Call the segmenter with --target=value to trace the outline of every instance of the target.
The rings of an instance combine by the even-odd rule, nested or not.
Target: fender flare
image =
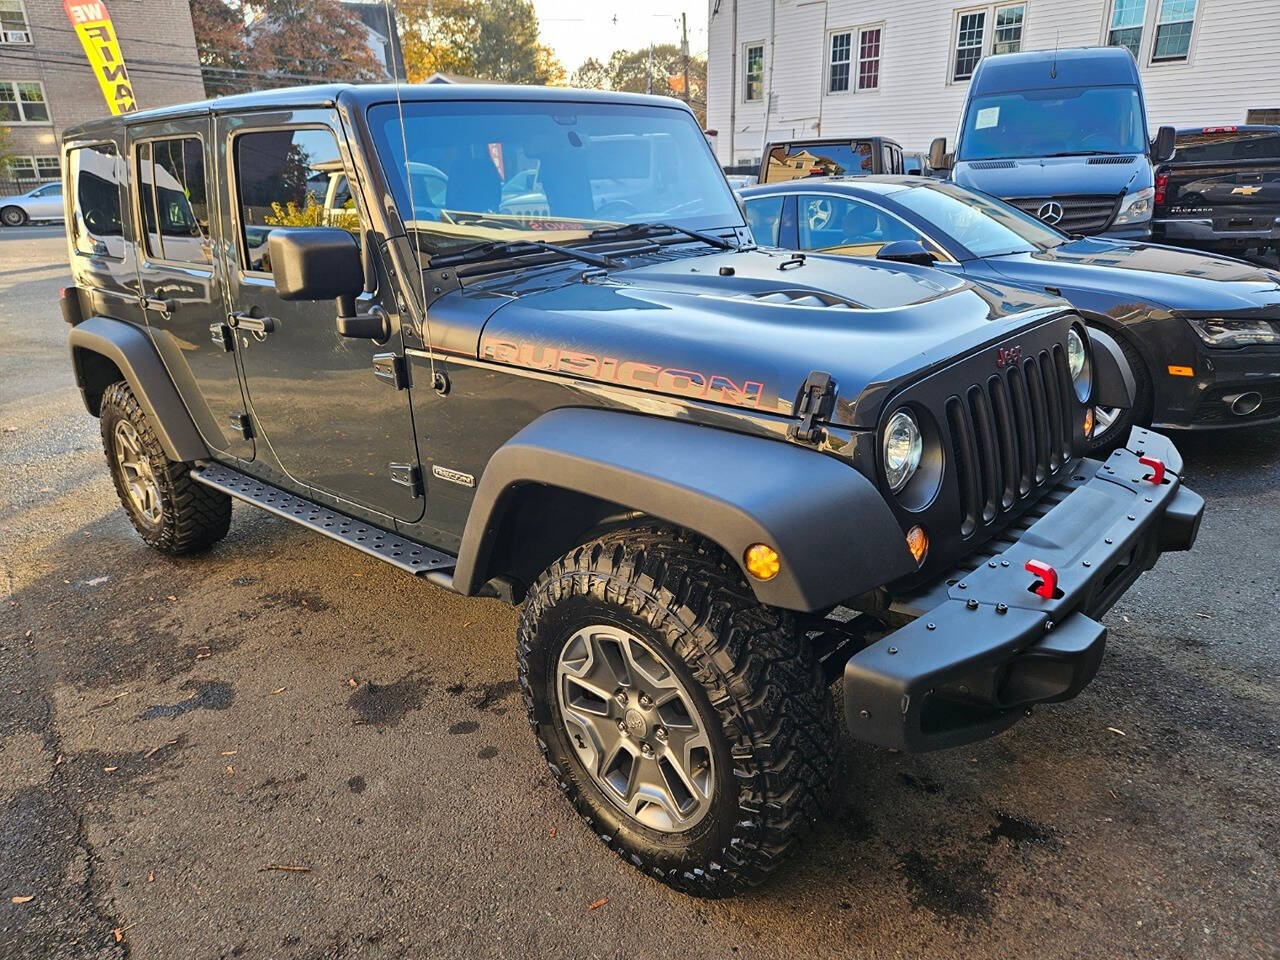
[[[1105,406],[1126,409],[1133,407],[1137,396],[1136,380],[1129,363],[1116,339],[1107,331],[1094,327],[1089,330],[1089,338],[1092,342],[1093,382],[1093,403]]]
[[[127,382],[147,417],[169,459],[176,461],[192,461],[209,458],[210,454],[155,348],[145,333],[129,323],[95,315],[74,326],[69,333],[69,343],[75,375],[88,411],[96,416],[84,363],[85,354],[98,354],[113,363]]]
[[[743,573],[760,602],[799,611],[819,611],[917,570],[899,525],[875,486],[849,463],[794,444],[690,423],[602,409],[563,408],[550,411],[529,424],[492,455],[481,477],[462,538],[453,584],[458,591],[473,596],[496,573],[489,569],[490,556],[513,491],[525,484],[541,484],[584,493],[693,530],[720,545],[743,569],[743,553],[755,542],[770,544],[781,556],[781,570],[774,579],[763,582]]]

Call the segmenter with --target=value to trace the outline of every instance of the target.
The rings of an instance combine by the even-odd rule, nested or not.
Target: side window
[[[249,271],[267,272],[271,269],[267,252],[267,239],[273,228],[288,226],[335,226],[350,230],[359,241],[361,230],[359,216],[348,192],[338,189],[337,177],[342,177],[342,164],[334,134],[330,130],[309,128],[245,133],[235,138],[234,147],[239,219],[244,252],[244,268]]]
[[[209,265],[212,261],[203,142],[195,136],[146,142],[140,145],[137,153],[139,198],[142,214],[144,241],[148,256],[162,260]]]
[[[835,249],[855,256],[874,256],[883,244],[904,240],[921,241],[921,237],[912,229],[897,219],[857,200],[827,195],[799,196],[799,228],[801,249],[820,250]]]
[[[747,223],[757,243],[763,246],[778,246],[780,242],[780,228],[784,197],[780,195],[758,198],[745,201]]]
[[[69,174],[74,196],[71,230],[74,248],[79,254],[123,259],[126,251],[121,214],[121,185],[124,179],[124,165],[113,143],[71,149],[68,156]]]

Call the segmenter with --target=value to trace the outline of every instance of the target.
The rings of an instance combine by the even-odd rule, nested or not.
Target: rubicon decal
[[[480,358],[501,363],[593,380],[607,381],[627,387],[678,395],[755,409],[769,409],[778,405],[769,399],[763,380],[735,379],[725,375],[558,348],[553,346],[487,337],[480,346]]]

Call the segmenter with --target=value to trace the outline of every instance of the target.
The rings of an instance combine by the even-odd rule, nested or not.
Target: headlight
[[[900,409],[891,416],[885,428],[883,448],[886,476],[891,490],[896,493],[904,487],[919,467],[923,448],[922,436],[914,417],[907,409]]]
[[[1120,224],[1137,223],[1149,220],[1152,215],[1154,192],[1154,188],[1149,187],[1126,195],[1121,202],[1120,208],[1113,223]]]
[[[1075,325],[1068,329],[1067,340],[1067,358],[1069,371],[1077,397],[1083,402],[1088,399],[1091,392],[1091,373],[1089,368],[1087,347],[1082,333]]]
[[[1213,347],[1235,347],[1259,344],[1280,344],[1280,332],[1274,324],[1265,320],[1221,319],[1188,319],[1189,324],[1206,344]]]

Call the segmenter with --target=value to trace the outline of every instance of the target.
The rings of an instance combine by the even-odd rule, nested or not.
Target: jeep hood
[[[1140,189],[1152,185],[1152,176],[1149,165],[1144,156],[1134,155],[1130,163],[1096,162],[1113,158],[1080,156],[1005,160],[964,161],[957,163],[952,172],[954,182],[1001,198],[1085,195],[1102,195],[1117,196],[1128,189]]]
[[[1130,243],[1085,237],[1042,252],[988,258],[989,265],[1010,282],[1052,286],[1063,290],[1084,289],[1109,292],[1130,301],[1139,299],[1181,312],[1224,311],[1246,311],[1280,303],[1280,272],[1233,259],[1147,243]]]
[[[1027,292],[973,283],[929,268],[810,255],[801,262],[787,252],[748,251],[689,256],[594,275],[578,266],[567,280],[564,266],[472,285],[456,294],[464,298],[508,298],[489,315],[475,345],[476,355],[491,361],[656,393],[789,415],[796,396],[812,370],[828,371],[839,385],[836,421],[861,426],[876,412],[852,410],[864,388],[918,375],[982,345],[995,342],[1065,309],[1062,301]],[[433,318],[444,301],[432,306]]]

